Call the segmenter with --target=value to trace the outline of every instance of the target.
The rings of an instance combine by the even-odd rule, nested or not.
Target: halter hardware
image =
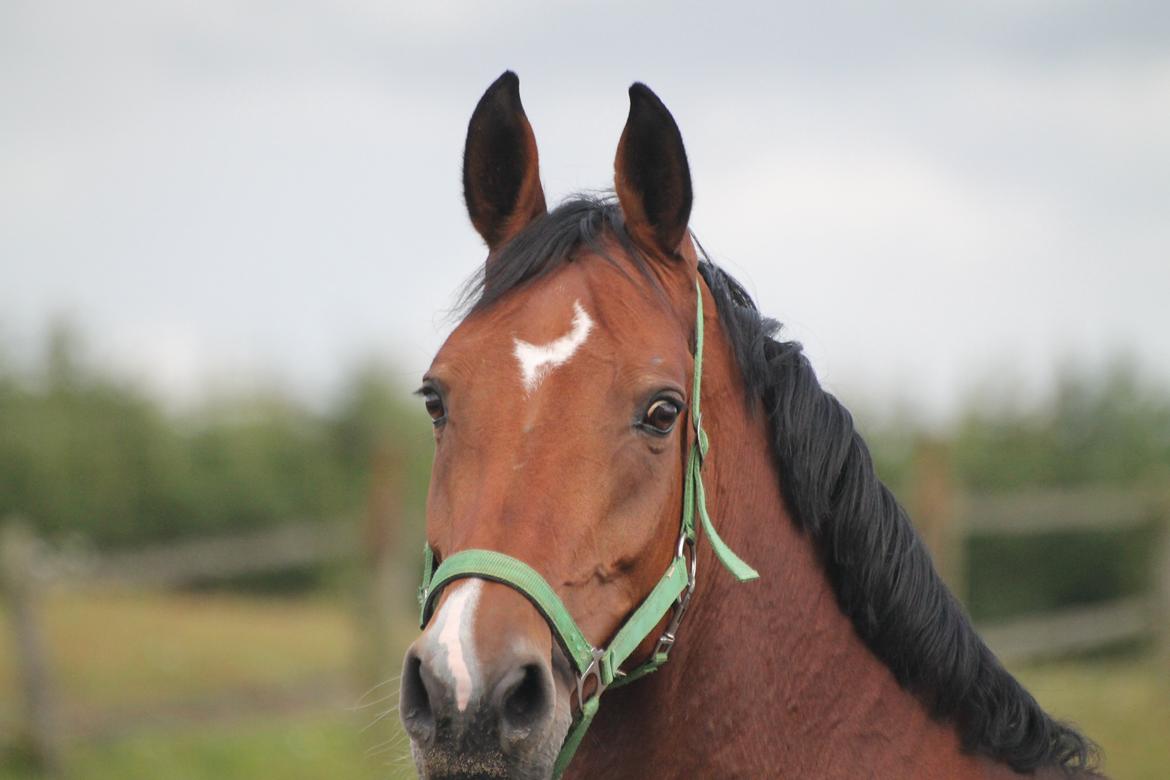
[[[609,685],[604,681],[601,669],[601,663],[605,656],[605,651],[599,648],[593,648],[592,652],[593,660],[583,674],[577,679],[576,686],[579,703],[586,702],[585,687],[591,677],[596,680],[592,695],[596,697],[600,696]],[[619,672],[615,672],[615,679],[625,676]]]
[[[739,582],[758,578],[758,572],[737,556],[719,537],[708,514],[700,469],[711,445],[702,426],[700,406],[704,324],[702,290],[696,278],[697,295],[693,387],[690,412],[694,434],[684,473],[684,495],[676,555],[661,578],[603,649],[589,644],[556,592],[542,576],[524,562],[494,550],[471,549],[455,553],[435,567],[433,550],[425,544],[423,580],[419,589],[420,629],[426,626],[441,588],[455,579],[474,577],[499,582],[520,592],[539,610],[577,672],[576,688],[579,708],[554,764],[553,779],[561,778],[599,707],[600,697],[608,688],[623,685],[658,670],[667,661],[696,585],[697,547],[696,514],[718,560]],[[649,658],[628,673],[619,668],[673,608],[673,613]],[[594,685],[586,698],[587,686],[592,678]]]
[[[696,582],[697,560],[697,551],[695,545],[695,540],[682,533],[678,544],[676,558],[682,558],[685,554],[684,550],[689,550],[689,556],[688,579],[686,589],[680,594],[676,600],[672,617],[663,633],[659,638],[650,658],[662,657],[664,663],[675,643],[677,632],[694,591]]]

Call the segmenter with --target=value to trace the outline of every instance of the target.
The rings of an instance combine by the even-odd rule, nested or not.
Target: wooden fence
[[[365,609],[383,613],[393,590],[406,586],[406,576],[393,568],[393,555],[398,518],[397,490],[390,488],[372,495],[366,526],[312,523],[292,524],[271,530],[226,538],[191,541],[152,549],[101,555],[63,555],[48,548],[20,524],[8,522],[0,534],[0,571],[23,701],[24,739],[31,756],[51,775],[60,764],[61,739],[45,637],[37,611],[43,589],[56,583],[113,584],[143,587],[175,587],[195,582],[347,560],[364,563],[370,576]],[[972,496],[955,490],[942,448],[924,445],[917,460],[917,472],[909,503],[942,574],[958,593],[964,593],[966,539],[980,535],[1018,535],[1089,529],[1120,531],[1154,523],[1160,528],[1155,588],[1147,595],[1024,617],[980,627],[983,636],[1002,659],[1016,661],[1085,650],[1121,640],[1158,635],[1170,659],[1170,511],[1162,498],[1112,490],[1092,489]],[[371,635],[369,678],[385,679],[386,670],[376,666],[389,660],[379,651],[384,637]],[[365,631],[386,621],[370,620]]]
[[[416,583],[395,565],[405,515],[404,456],[391,446],[374,452],[371,483],[366,510],[361,520],[325,522],[289,522],[273,528],[229,536],[190,540],[125,552],[92,553],[83,549],[54,550],[17,518],[0,518],[0,603],[7,613],[21,701],[20,724],[15,746],[46,776],[59,776],[62,770],[63,731],[45,634],[39,609],[43,596],[53,587],[75,588],[97,586],[172,588],[210,581],[340,563],[359,566],[363,575],[355,616],[359,641],[358,677],[378,685],[396,671],[399,660],[391,654],[390,616]],[[275,691],[267,698],[283,709],[291,699],[304,696],[304,691]],[[328,700],[332,692],[313,689],[310,693],[315,701]]]
[[[342,562],[363,563],[368,568],[366,580],[374,588],[387,581],[383,571],[390,566],[389,547],[364,544],[354,523],[296,523],[230,537],[183,541],[168,545],[99,555],[77,550],[53,550],[21,523],[9,520],[0,530],[0,586],[13,637],[12,648],[22,702],[16,745],[45,775],[56,776],[61,772],[64,732],[56,688],[48,663],[51,657],[39,609],[44,596],[53,589],[93,587],[171,588],[241,576],[263,574]],[[363,653],[368,659],[380,655],[375,647]],[[273,692],[272,701],[284,701],[279,692]],[[370,593],[366,598],[372,603],[382,600]],[[362,623],[372,625],[385,621],[369,620]],[[368,669],[370,675],[385,673]]]
[[[979,537],[1016,537],[1083,531],[1122,533],[1141,528],[1155,529],[1156,548],[1150,552],[1153,559],[1152,586],[1146,594],[1017,617],[979,625],[981,636],[1003,661],[1016,662],[1066,655],[1133,639],[1154,638],[1170,662],[1170,496],[1165,487],[1141,491],[1095,486],[1040,491],[1032,490],[998,494],[974,493],[959,490],[952,480],[946,447],[937,443],[923,442],[916,449],[910,509],[944,579],[960,597],[967,592],[967,563],[965,553],[969,540]]]

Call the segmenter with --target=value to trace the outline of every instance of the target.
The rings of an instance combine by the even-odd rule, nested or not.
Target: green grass
[[[116,739],[76,744],[68,754],[65,777],[89,780],[192,780],[238,778],[280,778],[284,780],[387,780],[414,777],[404,737],[391,738],[389,742],[378,742],[361,730],[360,720],[347,713],[273,718],[157,732],[150,730]],[[0,776],[9,780],[33,780],[39,776],[19,768],[0,766]]]
[[[1164,780],[1170,767],[1170,671],[1151,654],[1092,660],[1068,661],[1014,670],[1020,680],[1052,715],[1075,724],[1102,748],[1104,771],[1111,777],[1128,780]]]
[[[362,651],[355,612],[341,599],[322,596],[295,599],[210,593],[174,594],[103,591],[57,593],[46,598],[41,611],[62,718],[70,727],[65,769],[67,778],[325,778],[394,778],[408,748],[393,713],[370,729],[371,720],[394,705],[396,683],[363,698],[356,668]],[[0,641],[0,778],[18,780],[35,777],[13,751],[4,752],[16,722],[17,689],[9,641]],[[319,702],[313,700],[314,685],[326,691]],[[394,649],[389,664],[396,667],[401,650]],[[295,692],[289,702],[280,697],[287,691]]]
[[[136,710],[163,702],[264,689],[330,673],[344,673],[352,667],[356,652],[353,620],[341,603],[323,598],[301,599],[262,598],[216,594],[115,593],[111,592],[55,594],[47,600],[42,611],[56,685],[71,707],[105,711]],[[0,643],[0,702],[11,701],[13,684],[8,642]]]
[[[187,780],[278,777],[287,780],[329,778],[337,780],[414,777],[394,712],[370,728],[371,721],[394,704],[394,684],[361,697],[363,686],[355,681],[336,697],[265,709],[255,706],[268,690],[295,689],[310,680],[351,680],[361,646],[354,613],[341,599],[256,597],[220,593],[192,595],[99,592],[55,595],[45,604],[45,621],[62,707],[74,733],[67,746],[66,777],[84,780]],[[1021,667],[1013,670],[1054,716],[1075,722],[1103,748],[1105,770],[1113,777],[1137,780],[1163,778],[1170,761],[1170,677],[1148,653]],[[7,640],[0,643],[0,744],[13,720],[16,689]],[[0,779],[31,780],[35,777],[12,755],[0,754]],[[242,704],[192,716],[183,703],[224,699]]]

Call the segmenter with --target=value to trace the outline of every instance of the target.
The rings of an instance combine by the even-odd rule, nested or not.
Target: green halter
[[[423,582],[419,590],[420,628],[425,627],[441,589],[454,580],[473,577],[500,582],[520,592],[540,611],[577,671],[578,710],[555,763],[553,777],[558,779],[567,767],[599,707],[600,696],[609,687],[623,685],[657,670],[667,661],[679,625],[695,586],[696,540],[695,513],[719,561],[740,581],[755,579],[760,575],[740,558],[719,537],[708,514],[701,472],[702,463],[709,449],[708,437],[702,427],[700,404],[704,325],[702,291],[696,278],[697,302],[693,387],[689,408],[695,436],[687,458],[680,532],[676,555],[662,577],[605,648],[594,648],[583,634],[555,591],[540,574],[520,560],[493,550],[472,549],[456,552],[434,569],[434,554],[428,543],[424,548]],[[661,621],[673,604],[674,613],[648,660],[626,673],[619,668]],[[591,677],[596,683],[587,696],[586,687]]]

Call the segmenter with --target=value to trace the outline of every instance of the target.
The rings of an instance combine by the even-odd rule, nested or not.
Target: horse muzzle
[[[568,703],[562,695],[562,715],[558,717],[558,692],[554,680],[551,637],[545,624],[526,601],[508,587],[477,580],[466,580],[450,590],[425,632],[413,643],[406,653],[401,681],[400,716],[422,778],[548,778],[569,722]]]

